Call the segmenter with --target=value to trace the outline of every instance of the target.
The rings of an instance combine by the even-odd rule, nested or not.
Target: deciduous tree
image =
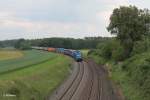
[[[132,50],[133,45],[135,41],[137,41],[141,40],[143,35],[147,35],[149,34],[150,20],[150,13],[148,9],[141,10],[134,6],[124,7],[126,6],[122,6],[119,8],[114,9],[113,13],[110,18],[110,23],[107,29],[112,33],[110,34],[115,34],[117,37],[121,42],[121,43],[124,47],[125,51],[125,55],[129,56]]]

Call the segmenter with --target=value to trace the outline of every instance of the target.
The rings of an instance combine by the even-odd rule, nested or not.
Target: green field
[[[24,54],[24,56],[20,58],[16,59],[12,59],[0,61],[0,74],[1,74],[17,70],[28,67],[32,65],[38,64],[46,61],[50,59],[51,59],[57,55],[53,54],[49,54],[48,52],[44,52],[33,50],[29,51],[25,51],[23,52]]]
[[[83,57],[86,58],[89,51],[89,49],[83,49],[81,50],[80,50],[82,54]]]
[[[17,50],[11,51],[13,50],[9,51],[11,50],[0,50],[0,62],[2,60],[6,60],[10,59],[19,58],[23,56],[23,53],[20,51],[15,51]]]
[[[2,61],[0,61],[0,100],[42,100],[49,94],[66,78],[69,73],[71,59],[65,56],[57,54],[46,52],[33,50],[31,51],[24,51],[24,56],[18,59],[14,59]]]

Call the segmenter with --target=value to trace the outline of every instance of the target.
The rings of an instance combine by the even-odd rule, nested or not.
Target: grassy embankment
[[[109,75],[112,80],[114,80],[114,81],[122,90],[125,100],[149,100],[150,98],[150,63],[150,52],[145,52],[141,54],[137,54],[121,62],[116,62],[112,59],[106,59],[99,54],[98,56],[97,53],[93,53],[89,56],[94,59],[97,63],[106,65],[109,72]],[[97,50],[97,52],[102,52],[99,50]]]
[[[0,61],[0,99],[3,100],[42,100],[58,86],[64,79],[69,73],[69,68],[71,60],[71,59],[65,56],[57,54],[33,50],[31,51],[27,51],[21,52],[25,55],[23,57],[19,58],[6,60]]]

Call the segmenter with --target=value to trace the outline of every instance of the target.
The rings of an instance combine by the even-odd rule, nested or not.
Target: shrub
[[[125,51],[123,47],[124,46],[121,46],[119,41],[114,39],[115,40],[111,40],[105,43],[101,43],[97,46],[98,50],[96,51],[99,51],[98,55],[105,58],[105,59],[110,60],[111,59],[117,61],[123,60],[125,57],[124,53]]]
[[[136,41],[134,44],[133,49],[131,54],[133,57],[133,55],[142,53],[150,50],[150,39],[146,37],[144,37],[143,40],[139,41]]]
[[[124,63],[123,68],[128,74],[127,74],[129,78],[130,76],[130,81],[132,82],[134,87],[138,88],[142,91],[141,96],[143,96],[143,100],[150,100],[150,84],[149,86],[150,78],[150,52],[146,52],[148,53],[145,53],[137,55],[134,56],[129,59]]]
[[[95,50],[93,49],[92,49],[88,51],[87,55],[95,54]]]
[[[112,45],[109,43],[108,43],[104,45],[102,49],[102,56],[106,59],[111,59],[112,55]]]
[[[120,61],[124,60],[125,56],[124,55],[124,48],[120,45],[117,46],[119,47],[115,47],[117,48],[113,50],[112,57],[115,61]]]

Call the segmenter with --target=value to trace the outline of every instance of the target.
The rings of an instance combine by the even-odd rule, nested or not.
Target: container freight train
[[[82,61],[82,55],[80,51],[78,50],[74,50],[61,48],[57,48],[45,47],[32,47],[32,49],[42,50],[46,51],[51,52],[61,53],[72,57],[73,58],[77,61],[79,62]]]

